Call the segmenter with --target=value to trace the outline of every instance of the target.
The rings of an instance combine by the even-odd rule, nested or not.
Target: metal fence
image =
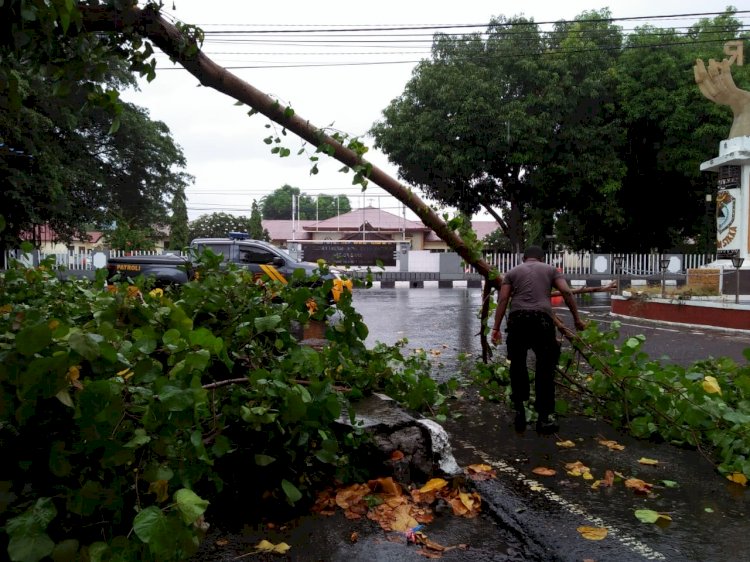
[[[28,266],[36,266],[48,257],[54,257],[55,265],[70,270],[90,270],[105,267],[108,259],[125,255],[157,255],[180,252],[144,251],[123,252],[115,250],[84,253],[63,253],[49,254],[37,251],[25,254],[18,250],[7,252],[1,265],[4,269],[9,264],[11,259],[15,259]],[[670,258],[670,264],[667,271],[672,274],[685,274],[690,269],[698,268],[715,260],[716,256],[703,254],[637,254],[616,254],[623,257],[620,274],[627,276],[642,276],[657,275],[661,273],[660,260],[664,258]],[[599,254],[587,252],[558,252],[546,254],[545,261],[561,270],[566,276],[585,275],[613,275],[617,273],[614,265],[613,254]],[[484,252],[484,259],[503,273],[522,262],[522,254],[516,253]]]
[[[158,251],[134,251],[128,252],[117,250],[101,251],[82,253],[47,253],[36,250],[26,253],[19,250],[9,250],[5,254],[0,265],[6,269],[13,259],[27,266],[36,266],[48,258],[53,258],[55,267],[61,267],[73,271],[92,270],[106,266],[107,260],[111,257],[119,257],[127,255],[143,256],[148,255],[160,255],[166,252]]]
[[[667,271],[671,273],[685,273],[690,269],[698,268],[714,261],[717,256],[702,254],[616,254],[622,257],[621,274],[640,276],[657,275],[661,273],[660,261],[664,258],[669,258],[670,262]],[[581,275],[613,274],[617,273],[614,261],[615,254],[601,254],[586,252],[573,253],[569,252],[559,252],[545,254],[545,262],[555,266],[568,276]],[[484,252],[484,259],[501,272],[505,272],[522,262],[522,253],[513,253]]]

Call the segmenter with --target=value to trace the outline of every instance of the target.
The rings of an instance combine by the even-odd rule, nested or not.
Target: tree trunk
[[[251,107],[316,147],[327,145],[333,148],[331,156],[351,168],[364,165],[371,166],[371,172],[366,178],[385,190],[416,213],[425,226],[431,229],[467,262],[488,280],[492,279],[498,288],[500,280],[490,275],[492,267],[480,257],[474,255],[464,242],[430,207],[408,188],[376,166],[370,164],[355,152],[335,140],[297,114],[291,114],[277,101],[217,64],[199,50],[191,54],[184,46],[194,43],[173,25],[166,21],[153,9],[132,7],[122,11],[97,6],[93,7],[81,7],[84,30],[89,31],[109,31],[141,33],[196,77],[202,85],[215,89]]]

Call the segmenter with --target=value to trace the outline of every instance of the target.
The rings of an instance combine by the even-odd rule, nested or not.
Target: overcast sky
[[[374,26],[475,24],[479,27],[445,29],[448,34],[482,31],[492,17],[524,14],[539,23],[574,18],[583,11],[610,7],[614,18],[624,18],[723,12],[726,1],[696,0],[611,0],[607,3],[576,0],[501,2],[466,0],[459,2],[426,2],[382,0],[375,2],[310,1],[258,2],[246,0],[166,0],[163,14],[185,23],[198,25],[208,32],[203,49],[208,56],[260,90],[293,107],[296,113],[318,127],[329,127],[360,137],[381,117],[383,108],[402,93],[416,62],[429,57],[433,29],[400,31],[368,30]],[[187,170],[196,180],[187,190],[189,219],[215,211],[249,216],[252,203],[287,183],[309,194],[347,194],[355,208],[368,204],[401,215],[401,205],[372,183],[363,195],[359,186],[351,185],[352,175],[338,172],[342,165],[331,159],[321,160],[318,175],[310,175],[309,159],[295,155],[303,143],[292,135],[286,143],[293,155],[282,159],[272,154],[262,139],[269,135],[264,116],[247,117],[248,108],[235,106],[233,99],[201,85],[187,72],[159,55],[157,79],[123,95],[126,100],[149,109],[152,118],[166,123],[187,157]],[[651,20],[657,27],[682,27],[695,22],[699,16]],[[371,149],[367,159],[396,177],[396,170],[383,155]],[[323,31],[342,27],[358,28],[345,37]],[[645,21],[618,22],[625,32]],[[218,31],[246,33],[218,35]]]

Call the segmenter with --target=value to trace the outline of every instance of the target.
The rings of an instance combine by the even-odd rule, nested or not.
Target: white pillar
[[[717,194],[716,198],[717,214],[716,221],[717,261],[711,266],[722,266],[731,268],[731,257],[736,255],[745,259],[743,268],[750,268],[750,198],[747,193],[750,186],[750,136],[743,136],[720,141],[719,156],[701,164],[701,171],[717,172]]]

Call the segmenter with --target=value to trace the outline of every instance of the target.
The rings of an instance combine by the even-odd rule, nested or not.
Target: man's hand
[[[576,318],[574,322],[577,331],[581,331],[585,329],[586,327],[586,323],[579,318]]]
[[[500,330],[496,330],[494,328],[491,332],[491,340],[494,345],[499,345],[502,341],[502,336]]]

